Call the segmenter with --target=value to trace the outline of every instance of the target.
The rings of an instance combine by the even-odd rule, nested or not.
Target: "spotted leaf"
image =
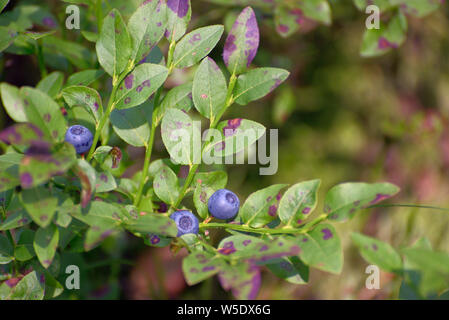
[[[296,284],[304,284],[308,282],[309,276],[309,267],[304,264],[296,255],[291,257],[285,257],[278,259],[278,261],[266,265],[269,270],[278,277],[287,281],[288,282]]]
[[[58,199],[50,193],[49,189],[42,186],[33,188],[25,189],[21,192],[20,197],[21,202],[28,213],[35,223],[44,228],[48,226],[51,222],[56,211],[58,204]]]
[[[398,193],[400,189],[395,185],[388,183],[376,183],[372,184],[364,183],[344,183],[335,186],[329,190],[325,197],[324,208],[324,212],[328,214],[329,218],[335,221],[345,221],[352,218],[356,211],[378,203],[393,196]]]
[[[245,72],[255,57],[259,46],[259,31],[255,14],[251,7],[246,7],[237,18],[226,40],[223,53],[223,59],[228,69],[231,74],[240,74]]]
[[[191,18],[191,9],[190,0],[167,0],[167,28],[165,33],[165,37],[171,41],[178,41],[185,33],[189,22]]]
[[[59,236],[59,231],[56,225],[52,224],[44,228],[40,228],[36,231],[33,244],[34,249],[39,260],[43,267],[47,269],[52,263],[58,246]]]
[[[208,217],[209,213],[208,208],[208,200],[216,190],[221,189],[225,187],[227,183],[227,176],[226,172],[222,171],[214,171],[212,172],[197,173],[194,178],[195,188],[193,196],[193,200],[199,216],[204,219]]]
[[[71,86],[66,88],[62,91],[62,95],[67,104],[72,108],[76,106],[80,106],[86,109],[95,119],[97,124],[100,120],[103,110],[102,101],[100,96],[98,92],[94,89],[84,86]]]
[[[182,266],[183,273],[186,280],[189,285],[194,285],[203,281],[206,279],[211,277],[218,273],[221,270],[226,267],[226,263],[224,259],[219,256],[203,251],[194,251],[183,259]]]
[[[163,202],[174,205],[179,195],[179,186],[178,179],[176,175],[169,167],[164,165],[158,172],[155,176],[153,183],[154,192]]]
[[[311,180],[296,184],[289,188],[282,197],[279,204],[279,217],[284,224],[295,227],[303,223],[315,208],[317,204],[318,191],[321,181],[319,180]]]
[[[162,236],[176,237],[178,230],[176,225],[173,220],[166,216],[148,213],[144,215],[140,215],[136,218],[128,219],[125,224],[124,227],[132,232],[143,233],[153,233]]]
[[[235,265],[225,265],[219,273],[218,276],[221,286],[226,290],[231,290],[232,294],[238,299],[251,300],[256,299],[261,283],[261,273],[259,267],[253,264],[245,263],[239,263]]]

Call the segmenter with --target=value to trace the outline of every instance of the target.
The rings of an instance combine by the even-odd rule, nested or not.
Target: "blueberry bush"
[[[343,252],[340,238],[334,225],[351,219],[362,209],[379,207],[378,203],[396,195],[400,188],[388,182],[369,183],[355,182],[341,183],[327,190],[322,207],[318,208],[320,179],[299,182],[293,185],[275,184],[253,192],[242,202],[227,186],[227,172],[194,162],[194,150],[200,149],[202,155],[213,149],[217,157],[230,156],[224,145],[233,145],[231,155],[245,149],[236,142],[243,129],[266,130],[262,124],[242,118],[227,119],[226,112],[267,96],[289,77],[289,71],[272,67],[256,67],[252,63],[258,51],[260,34],[255,11],[248,5],[234,17],[225,37],[223,25],[204,26],[188,31],[192,12],[189,0],[146,0],[122,9],[112,1],[106,13],[102,1],[68,0],[64,2],[82,5],[84,10],[96,18],[98,32],[83,29],[82,35],[92,46],[85,45],[56,35],[64,32],[50,12],[38,6],[20,5],[0,16],[0,50],[15,54],[36,56],[42,78],[35,87],[17,87],[5,82],[0,84],[0,94],[5,111],[16,123],[1,131],[0,184],[2,212],[0,227],[0,299],[50,299],[64,296],[66,275],[61,265],[78,264],[79,258],[104,245],[114,261],[120,258],[120,250],[107,249],[109,239],[127,232],[152,247],[171,247],[174,254],[184,247],[188,252],[182,263],[183,276],[189,285],[194,285],[216,275],[222,287],[240,299],[256,299],[261,282],[261,268],[267,268],[278,277],[294,284],[308,283],[310,267],[338,275],[343,268]],[[434,298],[447,296],[449,254],[432,250],[428,241],[422,239],[410,247],[396,249],[388,244],[354,232],[351,239],[365,260],[402,278],[400,297],[405,298]],[[439,1],[412,2],[392,1],[377,1],[383,10],[392,14],[384,30],[364,34],[362,55],[377,55],[400,45],[404,38],[406,22],[403,10],[421,16],[439,7]],[[212,1],[224,4],[252,5],[263,10],[274,10],[276,29],[283,36],[291,35],[306,19],[330,24],[330,12],[327,0],[294,2],[244,1]],[[192,137],[196,119],[202,119],[211,129],[219,129],[220,136],[206,136],[199,148]],[[126,145],[145,149],[144,163],[131,178],[124,177],[126,170],[134,164],[132,155],[126,153]],[[170,157],[154,160],[152,155],[158,131]],[[177,70],[193,69],[193,81],[180,81],[166,89]],[[190,133],[180,147],[172,138],[178,128]],[[209,56],[223,37],[222,62]],[[363,10],[366,1],[354,1]],[[0,0],[0,11],[9,1]],[[117,273],[117,264],[113,264],[111,274]],[[67,72],[55,71],[48,74],[47,67]],[[221,230],[220,239],[213,235]]]

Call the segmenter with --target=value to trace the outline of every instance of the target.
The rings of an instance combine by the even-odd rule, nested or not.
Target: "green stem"
[[[139,206],[141,201],[142,195],[143,190],[147,179],[147,176],[151,159],[152,152],[154,141],[155,134],[156,130],[156,126],[152,124],[149,141],[146,146],[146,150],[144,163],[142,175],[137,194],[134,200],[134,204],[135,206]]]
[[[42,46],[42,40],[40,39],[39,38],[36,42],[36,51],[38,62],[39,67],[41,75],[41,78],[43,78],[47,76],[47,70],[46,70],[44,58]]]
[[[95,6],[95,12],[97,20],[97,25],[98,33],[100,33],[102,27],[103,19],[102,4],[102,0],[97,0]]]
[[[155,135],[158,124],[155,119],[154,115],[157,108],[159,108],[160,97],[162,92],[163,87],[161,86],[155,93],[154,101],[153,116],[150,135],[149,139],[145,147],[146,148],[144,164],[140,182],[138,190],[136,196],[134,200],[134,205],[139,207],[141,200],[143,191],[147,178],[149,166],[151,161],[151,157],[153,148]],[[170,43],[166,65],[169,71],[167,77],[170,75],[174,68],[173,63],[173,56],[176,43],[175,41],[171,41]]]
[[[215,129],[224,113],[233,103],[233,92],[237,78],[235,74],[233,73],[230,78],[228,88],[226,101],[225,106],[218,116],[211,120],[210,129]],[[187,191],[190,186],[199,167],[199,164],[194,164],[190,169],[188,175],[181,191],[175,203],[174,208],[178,208],[181,202],[185,196]],[[209,140],[203,144],[201,152],[201,157],[203,157],[203,153],[206,148],[210,143],[210,140]]]
[[[445,208],[433,206],[426,205],[406,204],[380,204],[378,205],[373,205],[366,208],[370,208],[387,207],[402,207],[415,208],[428,209],[446,212],[449,212],[449,208]]]

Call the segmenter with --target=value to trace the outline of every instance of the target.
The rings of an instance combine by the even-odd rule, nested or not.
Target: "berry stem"
[[[234,72],[230,78],[228,87],[227,96],[225,104],[225,107],[217,117],[211,120],[210,129],[215,129],[224,113],[233,103],[233,92],[237,78]],[[178,207],[185,196],[187,191],[190,186],[199,167],[199,164],[193,164],[190,169],[188,176],[178,197],[173,207],[176,208]],[[203,156],[204,151],[210,143],[210,139],[203,144],[201,152],[201,159]]]

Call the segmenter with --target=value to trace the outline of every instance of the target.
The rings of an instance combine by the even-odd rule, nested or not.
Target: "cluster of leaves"
[[[292,186],[278,184],[256,191],[247,198],[234,221],[213,221],[207,211],[207,200],[215,190],[226,187],[228,177],[224,171],[198,171],[201,167],[194,162],[193,117],[195,112],[209,120],[209,126],[222,132],[227,128],[265,130],[262,125],[246,119],[221,120],[226,110],[234,104],[245,105],[270,93],[288,77],[288,71],[276,68],[249,68],[259,46],[259,32],[255,12],[249,6],[239,14],[225,41],[223,59],[227,73],[208,55],[218,43],[225,28],[219,25],[198,28],[186,34],[191,15],[190,0],[145,0],[126,23],[119,10],[113,9],[102,19],[98,34],[92,33],[87,36],[94,41],[98,63],[111,78],[108,103],[103,105],[103,96],[91,85],[105,73],[91,68],[96,55],[83,47],[70,53],[60,51],[57,38],[47,32],[33,33],[34,39],[26,30],[41,8],[30,15],[7,15],[8,27],[14,34],[9,52],[37,55],[45,72],[43,48],[54,48],[49,57],[58,56],[80,70],[65,79],[63,73],[56,71],[43,77],[36,87],[17,87],[4,83],[0,85],[0,93],[6,112],[17,123],[0,133],[4,154],[0,156],[0,183],[2,219],[0,226],[0,264],[10,265],[10,271],[1,277],[0,294],[1,299],[37,299],[57,297],[64,290],[58,278],[62,255],[67,251],[89,251],[101,244],[107,237],[126,231],[142,238],[146,245],[160,247],[170,245],[187,248],[189,255],[183,260],[183,273],[190,286],[217,274],[222,287],[242,299],[256,298],[261,281],[261,267],[265,266],[278,276],[292,283],[307,283],[310,267],[337,274],[342,270],[343,258],[340,238],[330,222],[343,222],[353,217],[356,212],[395,195],[400,190],[390,183],[344,183],[331,188],[325,196],[323,213],[308,221],[317,206],[320,180],[301,182]],[[176,239],[177,226],[168,216],[175,210],[184,209],[182,202],[191,196],[201,222],[199,235],[189,234]],[[68,125],[81,121],[95,132],[93,145],[86,157],[77,157],[73,146],[63,141]],[[145,148],[144,167],[131,178],[123,178],[123,173],[132,163],[126,153],[108,142],[113,134],[129,145]],[[239,129],[232,134],[208,138],[200,148],[203,152],[220,149],[214,156],[227,157],[227,149],[216,148],[225,144],[232,144],[231,154],[242,151],[245,146],[237,145]],[[164,93],[164,83],[174,70],[187,68],[197,65],[193,81],[175,87]],[[156,129],[160,125],[163,142],[174,163],[168,159],[151,160]],[[172,133],[180,127],[192,133],[189,139],[183,139],[181,157],[178,145],[172,141]],[[230,234],[214,247],[210,232],[215,228],[224,229]],[[185,179],[178,176],[180,164],[189,166],[189,173]],[[165,58],[159,46],[164,36],[168,42],[168,51]],[[11,12],[29,12],[19,6]],[[50,41],[55,47],[47,47],[42,40]],[[19,51],[30,44],[34,50]],[[371,254],[367,259],[384,257]],[[357,245],[364,239],[354,238]]]
[[[382,21],[379,29],[367,29],[364,34],[360,52],[361,55],[367,57],[378,56],[386,53],[392,49],[398,48],[406,40],[407,26],[407,16],[411,16],[422,18],[440,8],[442,1],[438,0],[353,0],[355,6],[361,11],[365,13],[367,6],[374,5],[378,7],[382,17]],[[299,30],[305,27],[306,31],[312,25],[321,24],[326,26],[330,26],[332,22],[332,13],[331,2],[327,0],[290,0],[292,1],[278,0],[266,1],[264,0],[206,0],[215,4],[235,6],[250,5],[258,8],[263,12],[269,14],[274,12],[274,22],[276,31],[283,37],[288,37],[294,34]]]

